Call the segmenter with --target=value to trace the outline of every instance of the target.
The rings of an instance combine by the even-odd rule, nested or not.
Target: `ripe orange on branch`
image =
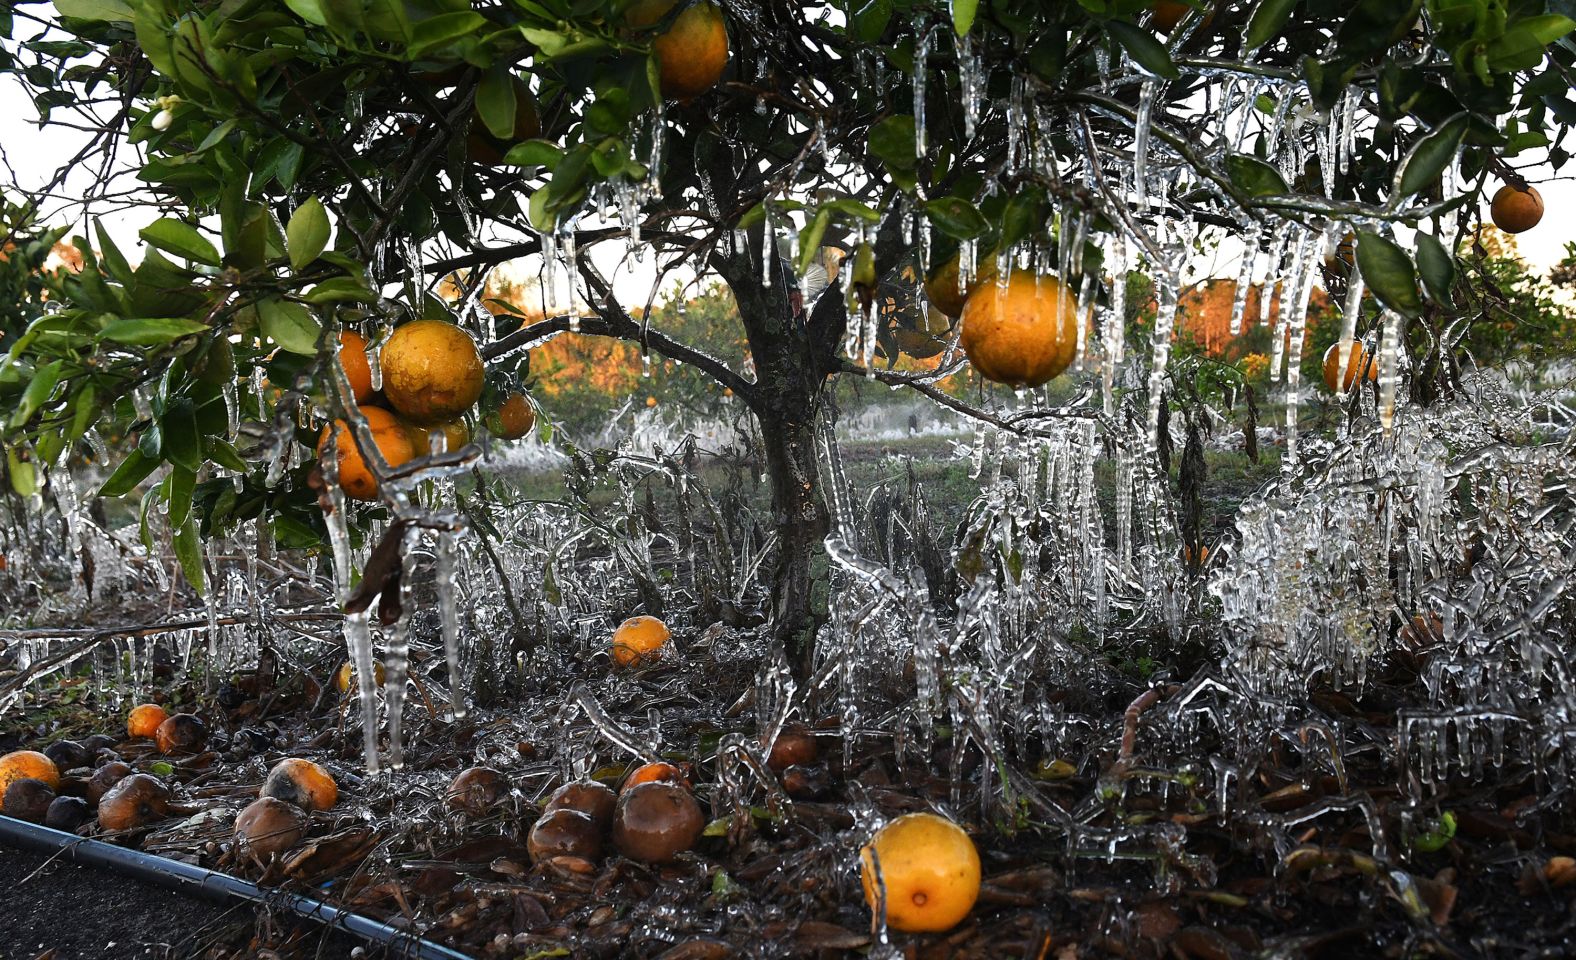
[[[395,330],[383,347],[380,356],[384,392],[397,412],[417,423],[428,424],[450,421],[462,415],[476,403],[483,391],[485,371],[480,352],[471,336],[456,325],[438,320],[420,319],[404,324]]]
[[[994,280],[974,290],[964,306],[960,342],[972,365],[984,378],[1016,387],[1032,387],[1044,384],[1062,372],[1072,362],[1077,346],[1076,294],[1055,278],[1013,271],[1004,287]]]
[[[1544,214],[1544,203],[1537,189],[1530,186],[1523,189],[1506,183],[1497,191],[1491,203],[1491,217],[1495,225],[1506,233],[1515,234],[1527,231],[1538,225]]]
[[[990,253],[981,253],[977,256],[974,275],[965,289],[960,289],[960,258],[955,255],[935,271],[925,283],[926,298],[933,307],[946,317],[954,319],[961,315],[969,295],[983,287],[987,281],[995,281],[997,257]]]
[[[729,44],[726,26],[721,9],[713,3],[702,0],[680,13],[666,30],[652,41],[652,48],[658,60],[662,93],[670,99],[691,100],[712,88],[720,78],[729,61]],[[676,4],[677,0],[638,0],[627,12],[626,24],[637,29],[651,26],[661,20]]]
[[[866,898],[873,912],[885,907],[886,925],[903,932],[941,932],[951,929],[968,915],[979,895],[981,870],[977,849],[966,833],[949,819],[929,813],[913,813],[898,818],[881,829],[861,851],[861,878]]]
[[[1326,352],[1323,359],[1323,379],[1332,393],[1350,390],[1359,377],[1372,381],[1377,381],[1377,362],[1360,340],[1337,341]],[[1343,377],[1340,368],[1343,345],[1349,350],[1345,372]]]
[[[339,362],[355,401],[359,404],[365,402],[373,393],[370,364],[367,357],[367,340],[360,334],[353,331],[342,331],[339,336]]]
[[[486,418],[487,429],[494,435],[504,440],[515,440],[526,436],[535,424],[535,411],[524,394],[517,392],[510,394],[496,410]]]
[[[377,481],[357,445],[347,423],[338,419],[332,427],[336,440],[336,455],[340,485],[348,497],[365,501],[376,500]],[[390,412],[374,407],[366,407],[362,410],[372,431],[377,448],[390,467],[399,466],[416,456],[406,426]],[[330,427],[324,427],[316,450],[321,459],[326,449],[330,435]]]
[[[461,418],[433,425],[407,424],[414,453],[417,457],[427,455],[430,451],[431,434],[440,433],[444,436],[445,450],[451,452],[457,450],[470,441],[470,430]]]

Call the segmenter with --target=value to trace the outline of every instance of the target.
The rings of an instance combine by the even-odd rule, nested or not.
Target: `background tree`
[[[53,461],[99,422],[117,420],[139,439],[102,493],[124,495],[158,468],[178,551],[195,583],[201,529],[264,514],[286,541],[305,541],[316,524],[308,469],[272,470],[299,406],[351,421],[364,451],[372,440],[331,363],[341,325],[373,335],[410,316],[453,318],[477,332],[494,373],[515,365],[518,351],[566,331],[619,338],[704,372],[738,396],[760,423],[780,540],[771,581],[776,635],[804,670],[816,624],[813,569],[830,524],[815,465],[829,379],[851,373],[906,386],[1000,428],[1033,433],[1051,416],[1097,416],[1114,435],[1154,428],[1183,268],[1200,237],[1215,232],[1245,244],[1245,277],[1282,278],[1295,293],[1281,323],[1300,350],[1304,303],[1324,254],[1350,231],[1366,292],[1344,322],[1359,333],[1384,316],[1441,331],[1454,307],[1452,238],[1473,220],[1482,191],[1521,178],[1511,163],[1536,149],[1561,162],[1573,100],[1571,22],[1542,2],[1265,0],[1166,5],[1163,15],[1141,0],[1046,4],[1030,0],[862,0],[844,5],[735,0],[721,4],[640,0],[56,0],[55,8],[10,3],[5,66],[31,87],[45,121],[97,127],[77,166],[129,155],[164,215],[141,233],[149,248],[136,268],[100,229],[77,239],[83,271],[47,281],[58,313],[26,306],[0,374],[11,485],[29,493],[31,460]],[[930,296],[968,286],[975,271],[1057,276],[1079,308],[1107,304],[1089,338],[1109,375],[1121,335],[1126,271],[1141,267],[1158,286],[1148,390],[1120,398],[1104,377],[1105,402],[1047,412],[1005,397],[976,406],[933,387],[931,377],[872,367],[874,341],[860,306],[905,257],[929,272],[952,269]],[[735,302],[754,375],[676,338],[621,300],[587,251],[623,243],[656,257],[661,276],[691,271],[721,279]],[[577,288],[576,298],[552,298],[546,320],[506,333],[476,303],[490,267],[530,254]],[[796,278],[830,242],[854,253],[826,295],[805,303]],[[227,514],[195,493],[200,477],[244,476]],[[432,295],[435,282],[460,268],[470,272],[456,308]],[[1455,340],[1427,336],[1447,382]],[[416,510],[395,485],[382,484],[387,506],[402,517]],[[278,426],[261,444],[241,443],[246,422]],[[83,199],[84,221],[111,190],[107,181]],[[1396,242],[1400,226],[1418,229],[1416,256]],[[597,315],[573,316],[577,298]],[[449,465],[475,453],[438,454]]]

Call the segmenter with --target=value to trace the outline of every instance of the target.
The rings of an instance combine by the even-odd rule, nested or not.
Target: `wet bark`
[[[756,382],[748,400],[759,425],[771,494],[772,523],[779,537],[776,563],[771,572],[771,625],[775,642],[782,647],[795,674],[804,679],[813,667],[815,634],[827,615],[817,596],[824,593],[824,539],[830,526],[818,466],[816,432],[824,411],[826,382],[835,368],[835,355],[825,343],[827,319],[823,311],[797,312],[789,286],[794,280],[775,262],[768,283],[762,284],[760,256],[744,255],[715,263],[735,295],[756,372]],[[835,290],[826,295],[835,300]]]

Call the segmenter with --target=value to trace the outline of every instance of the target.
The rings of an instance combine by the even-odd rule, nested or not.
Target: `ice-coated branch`
[[[607,289],[597,291],[603,305],[595,307],[599,316],[580,318],[567,315],[545,318],[486,345],[483,349],[484,358],[490,360],[516,352],[568,332],[621,339],[639,343],[670,359],[701,369],[751,405],[755,399],[755,385],[730,368],[718,358],[707,355],[658,331],[646,329],[626,313]]]

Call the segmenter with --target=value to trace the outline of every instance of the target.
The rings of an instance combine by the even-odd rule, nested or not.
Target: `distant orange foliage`
[[[1233,337],[1230,331],[1230,323],[1234,307],[1237,283],[1228,279],[1211,279],[1194,286],[1184,292],[1180,302],[1177,329],[1180,334],[1184,331],[1211,356],[1221,356],[1241,335]],[[1242,332],[1246,333],[1259,323],[1264,288],[1262,284],[1255,284],[1248,291],[1246,307],[1242,323]],[[1315,288],[1310,299],[1309,318],[1318,317],[1331,304],[1328,295],[1323,289]],[[1270,324],[1277,322],[1280,316],[1282,289],[1277,285],[1270,294]],[[1313,331],[1311,322],[1305,329],[1305,343]]]

